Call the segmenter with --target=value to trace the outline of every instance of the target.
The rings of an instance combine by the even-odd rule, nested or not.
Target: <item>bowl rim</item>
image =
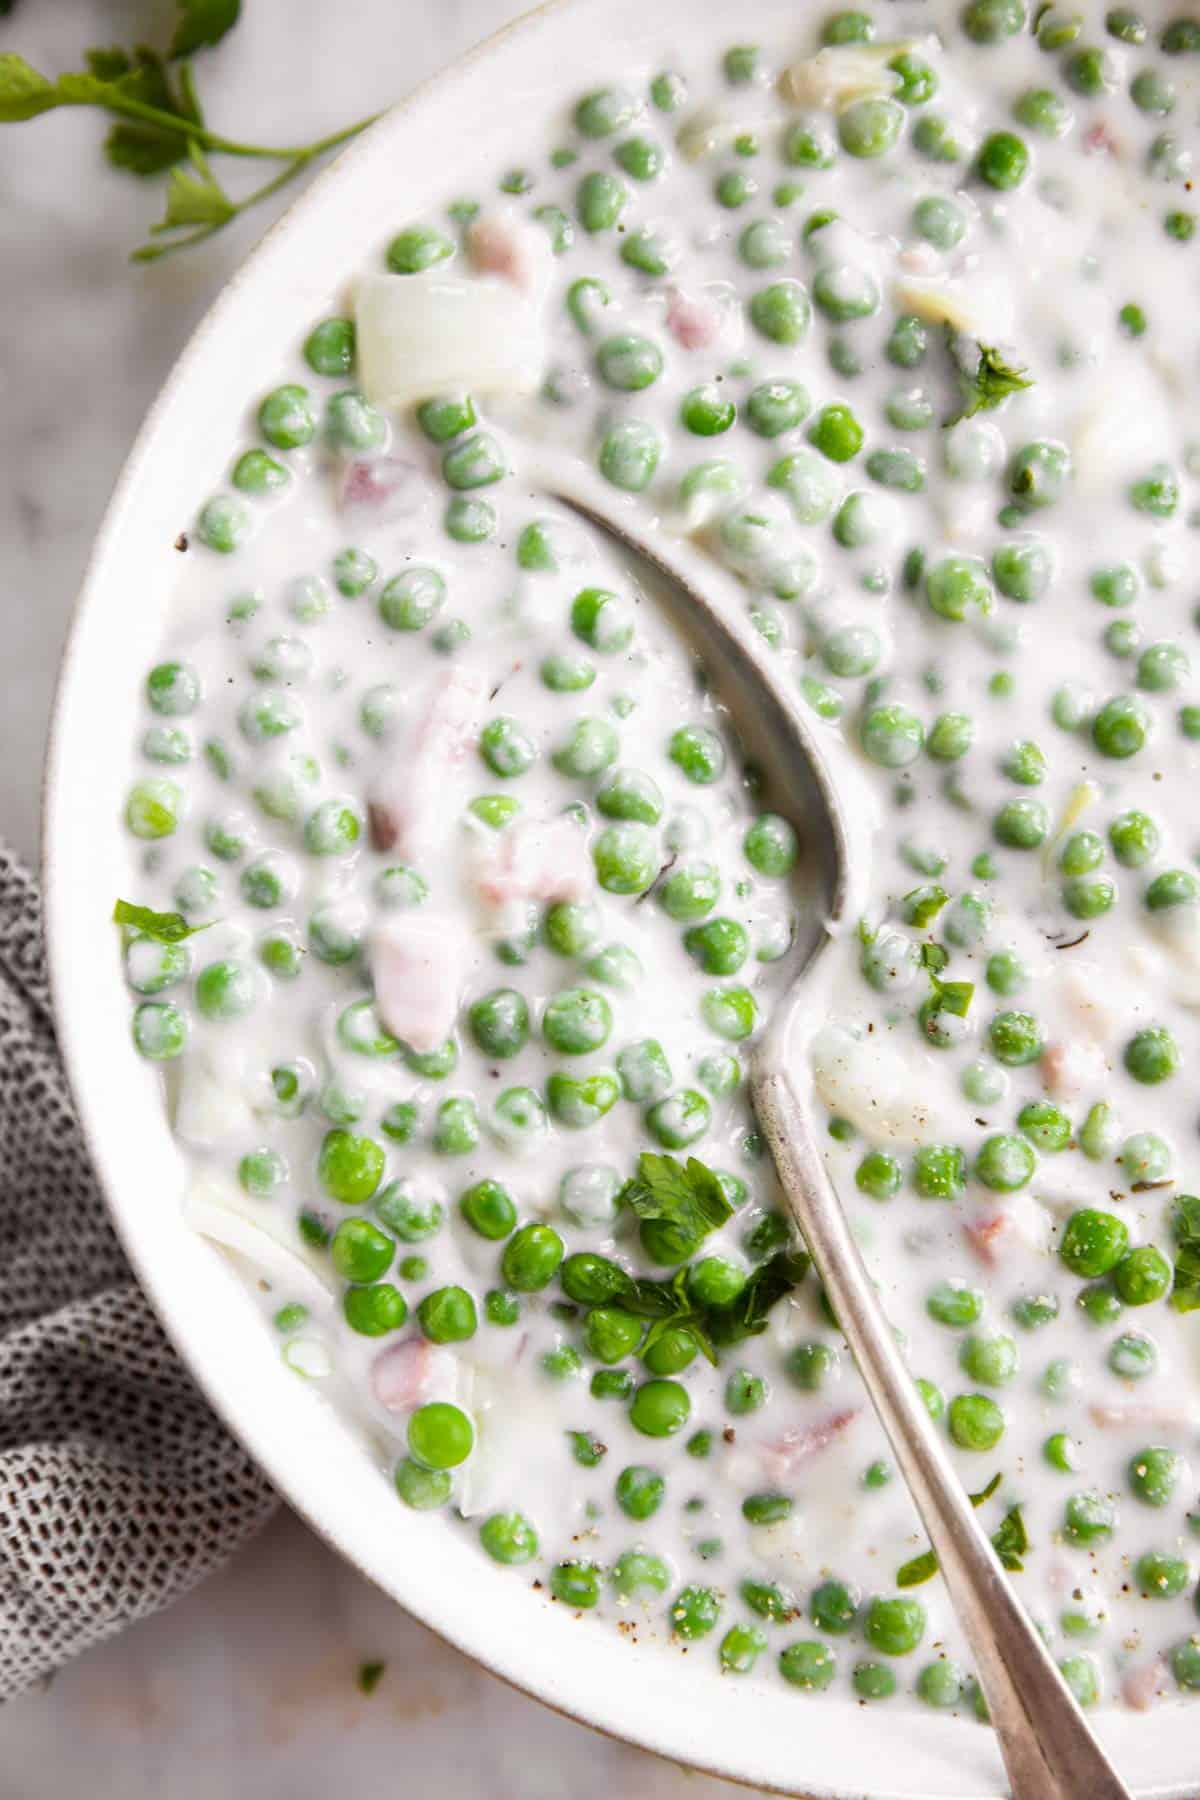
[[[633,14],[632,0],[542,0],[418,84],[336,157],[269,228],[217,295],[189,336],[140,426],[99,525],[71,614],[52,705],[42,786],[42,869],[46,952],[54,1017],[69,1086],[114,1230],[166,1333],[215,1412],[311,1529],[355,1568],[469,1658],[562,1715],[611,1736],[739,1784],[819,1800],[928,1800],[931,1790],[915,1786],[893,1759],[904,1747],[904,1727],[871,1724],[842,1704],[826,1709],[818,1735],[838,1739],[851,1718],[869,1735],[882,1730],[878,1773],[869,1787],[831,1775],[837,1763],[825,1756],[826,1779],[793,1774],[794,1753],[745,1740],[756,1710],[746,1690],[725,1682],[730,1728],[723,1737],[677,1705],[664,1725],[653,1704],[658,1683],[645,1680],[615,1708],[603,1692],[586,1692],[575,1671],[543,1656],[539,1673],[523,1673],[521,1640],[503,1644],[494,1631],[488,1643],[430,1599],[407,1590],[395,1572],[386,1574],[352,1533],[335,1529],[285,1461],[278,1436],[265,1429],[191,1321],[186,1327],[149,1235],[123,1197],[102,1123],[104,1085],[88,1062],[79,1025],[88,1008],[71,985],[81,966],[72,938],[78,906],[78,868],[67,849],[76,790],[71,763],[72,714],[82,682],[88,634],[104,601],[102,582],[132,513],[150,457],[180,398],[201,374],[209,348],[283,246],[387,154],[389,145],[510,49],[523,50],[546,30],[601,7]],[[956,1721],[922,1716],[920,1736],[933,1743],[949,1771],[969,1740],[989,1747],[969,1760],[970,1800],[998,1800],[999,1761],[988,1735]],[[1138,1790],[1148,1800],[1185,1800],[1196,1784],[1169,1780]],[[618,1661],[595,1647],[579,1661],[607,1668],[618,1683]],[[237,1280],[213,1252],[214,1293]],[[682,16],[684,0],[667,0],[662,11]],[[805,1710],[805,1727],[818,1728],[817,1713]],[[760,11],[782,0],[750,0]],[[937,1788],[969,1800],[963,1788]],[[701,1695],[695,1671],[686,1678]]]

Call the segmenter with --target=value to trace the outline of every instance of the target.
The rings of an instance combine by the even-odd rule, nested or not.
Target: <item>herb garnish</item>
[[[233,140],[208,129],[194,85],[190,56],[217,43],[237,24],[242,0],[176,0],[177,20],[166,55],[146,46],[92,48],[83,53],[84,70],[48,77],[14,52],[0,54],[0,123],[21,123],[62,107],[94,107],[114,121],[103,143],[109,165],[142,178],[168,172],[165,216],[150,229],[155,240],[132,252],[132,260],[146,262],[202,241],[298,176],[311,162],[350,139],[372,121],[368,118],[305,146],[270,147]],[[210,154],[282,163],[282,168],[267,182],[236,200],[227,193],[208,162]]]
[[[363,1695],[370,1696],[378,1686],[386,1670],[386,1663],[381,1660],[361,1663],[357,1675],[357,1686]]]
[[[734,1300],[724,1307],[699,1303],[689,1288],[686,1263],[668,1278],[634,1277],[611,1263],[604,1301],[650,1323],[638,1352],[643,1355],[670,1329],[689,1330],[705,1358],[715,1364],[718,1350],[764,1332],[770,1310],[804,1280],[812,1259],[801,1249],[780,1249],[755,1268]],[[682,1240],[695,1247],[708,1233],[724,1224],[734,1211],[715,1172],[693,1157],[684,1165],[672,1156],[644,1153],[639,1158],[637,1174],[622,1188],[620,1197],[640,1219],[668,1223]]]
[[[637,1175],[625,1184],[619,1197],[641,1220],[657,1220],[675,1227],[683,1237],[697,1240],[726,1222],[734,1211],[716,1174],[695,1158],[689,1158],[685,1166],[672,1156],[644,1153],[639,1158]]]
[[[1200,1196],[1178,1195],[1172,1208],[1171,1224],[1177,1247],[1174,1262],[1174,1283],[1169,1302],[1174,1309],[1183,1314],[1200,1308]]]
[[[113,922],[136,930],[140,935],[149,937],[162,944],[178,943],[201,931],[208,929],[208,925],[191,926],[180,912],[161,912],[119,899],[115,903],[112,916]]]
[[[991,1543],[1003,1567],[1014,1572],[1020,1572],[1024,1566],[1021,1558],[1030,1548],[1021,1508],[1018,1504],[1011,1508],[991,1537]],[[901,1588],[919,1585],[932,1578],[938,1572],[939,1564],[936,1552],[931,1548],[904,1564],[897,1572],[896,1585]],[[998,1472],[985,1488],[968,1496],[972,1506],[978,1508],[993,1496],[1000,1484],[1002,1477]]]
[[[1009,364],[998,348],[982,344],[946,326],[947,341],[962,389],[962,408],[944,423],[951,425],[995,407],[1012,394],[1034,386],[1026,370]]]

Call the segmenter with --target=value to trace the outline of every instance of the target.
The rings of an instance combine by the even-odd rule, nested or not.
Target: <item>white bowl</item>
[[[181,1166],[149,1068],[134,1052],[110,912],[131,871],[120,821],[144,672],[161,640],[178,560],[173,541],[220,479],[251,398],[271,377],[281,349],[329,307],[334,291],[400,222],[499,168],[566,98],[647,58],[687,66],[698,10],[692,0],[568,0],[518,22],[412,96],[342,157],[267,238],[200,325],[147,419],[122,475],[97,539],[65,654],[53,720],[45,801],[46,925],[60,1040],[86,1137],[124,1247],[173,1340],[218,1411],[308,1523],[390,1594],[469,1655],[560,1710],[682,1762],[789,1794],[882,1800],[991,1800],[1004,1786],[992,1734],[970,1722],[796,1694],[780,1684],[722,1679],[711,1660],[628,1646],[612,1629],[573,1616],[490,1562],[436,1517],[407,1511],[352,1433],[283,1366],[243,1288],[219,1255],[191,1233],[180,1212]],[[1197,1792],[1196,1712],[1176,1703],[1147,1715],[1113,1714],[1098,1720],[1100,1732],[1140,1796],[1179,1800]],[[726,29],[742,41],[781,36],[794,10],[779,0],[741,0]]]

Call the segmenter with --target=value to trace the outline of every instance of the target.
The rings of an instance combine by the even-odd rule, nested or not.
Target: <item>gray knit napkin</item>
[[[8,1698],[75,1655],[170,1602],[218,1566],[267,1519],[276,1501],[265,1479],[219,1423],[174,1353],[131,1273],[108,1221],[71,1105],[55,1042],[44,963],[37,889],[25,867],[0,843],[0,1699]]]

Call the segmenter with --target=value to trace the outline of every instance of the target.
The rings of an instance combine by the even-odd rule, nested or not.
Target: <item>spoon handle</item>
[[[1129,1792],[1108,1761],[1008,1580],[973,1510],[901,1356],[815,1144],[806,1106],[786,1072],[768,1055],[754,1073],[754,1104],[786,1195],[939,1560],[956,1613],[965,1631],[1016,1800],[1130,1800]]]

